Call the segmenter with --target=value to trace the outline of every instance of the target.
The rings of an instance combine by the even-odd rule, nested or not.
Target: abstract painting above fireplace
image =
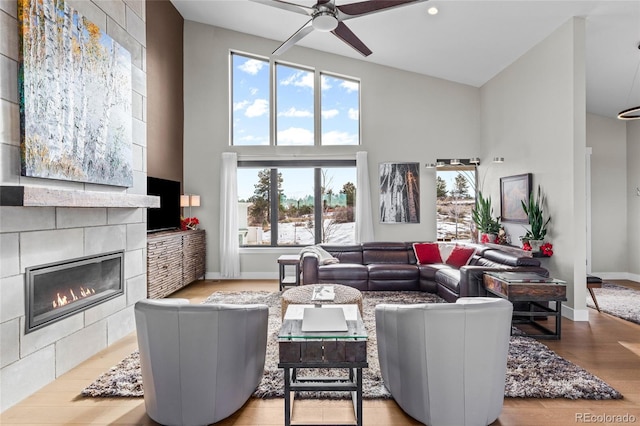
[[[26,268],[25,279],[25,305],[26,311],[25,334],[53,323],[111,299],[124,294],[124,251],[119,251],[93,256],[79,258],[66,261]]]
[[[20,0],[18,4],[19,26],[19,83],[22,175],[27,176],[114,185],[129,187],[133,186],[132,153],[132,89],[131,54],[96,25],[62,0]]]

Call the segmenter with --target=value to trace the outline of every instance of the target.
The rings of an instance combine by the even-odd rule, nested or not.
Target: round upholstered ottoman
[[[363,315],[362,299],[362,295],[360,291],[351,287],[338,284],[325,284],[305,285],[291,288],[283,292],[281,299],[281,315],[283,319],[289,304],[357,304],[361,315]],[[335,296],[333,300],[321,300],[323,301],[312,300],[313,291],[316,286],[333,286]]]

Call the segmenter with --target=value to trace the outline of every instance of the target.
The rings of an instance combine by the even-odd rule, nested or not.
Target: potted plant
[[[499,217],[493,217],[493,211],[491,197],[484,198],[481,192],[478,192],[478,194],[474,208],[472,210],[472,219],[481,235],[480,242],[495,242],[500,228]]]
[[[522,208],[527,216],[530,228],[521,239],[524,243],[528,243],[532,250],[532,251],[536,252],[540,250],[540,246],[542,245],[547,234],[547,226],[551,220],[550,216],[545,219],[544,208],[546,197],[542,194],[540,185],[538,185],[537,194],[531,192],[527,204],[525,200],[521,200]]]

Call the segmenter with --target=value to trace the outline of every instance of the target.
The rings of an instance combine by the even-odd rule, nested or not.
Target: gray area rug
[[[640,291],[617,285],[604,282],[602,288],[597,288],[593,290],[597,299],[601,311],[628,321],[638,324],[640,324]],[[595,309],[595,304],[587,292],[587,306]]]
[[[533,338],[512,336],[509,349],[505,396],[516,398],[618,399],[622,398],[621,394],[600,379],[560,356]],[[277,334],[281,324],[280,292],[215,292],[204,303],[263,303],[269,305],[269,335],[264,376],[253,397],[266,398],[283,397],[283,371],[277,367],[278,359]],[[383,383],[379,368],[374,314],[375,306],[380,303],[443,303],[444,300],[435,295],[421,292],[363,292],[364,322],[369,334],[367,348],[369,368],[364,369],[363,398],[368,399],[387,399],[391,398]],[[101,376],[81,392],[84,397],[139,397],[143,395],[138,353],[136,351]],[[299,395],[303,399],[317,397],[343,399],[350,398],[349,394],[342,392],[316,394],[311,392]]]

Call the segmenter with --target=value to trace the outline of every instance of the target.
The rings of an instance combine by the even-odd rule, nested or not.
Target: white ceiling
[[[485,83],[573,16],[582,17],[586,19],[586,55],[587,111],[604,116],[615,117],[619,111],[640,104],[640,60],[640,0],[582,0],[576,1],[554,0],[505,0],[499,1],[477,0],[432,0],[425,2],[348,20],[346,24],[374,53],[365,58],[330,33],[313,32],[297,44],[302,46],[479,87]],[[185,19],[276,40],[274,49],[296,31],[309,19],[305,16],[247,0],[170,0]],[[287,0],[293,3],[313,6],[314,0]],[[437,6],[440,12],[434,16],[427,15],[427,8]],[[355,2],[352,0],[336,0],[338,5]]]

